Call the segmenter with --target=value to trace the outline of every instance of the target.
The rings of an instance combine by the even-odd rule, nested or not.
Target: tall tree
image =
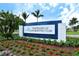
[[[12,13],[8,12],[10,11],[4,12],[6,11],[0,11],[0,35],[8,39],[11,38],[13,38],[13,36],[12,36],[14,31],[18,29],[20,24],[23,24],[23,20],[21,19],[17,16]]]
[[[71,26],[77,24],[75,23],[79,23],[78,22],[77,18],[73,17],[70,21],[69,25]]]
[[[31,14],[37,18],[37,22],[38,22],[38,18],[45,16],[41,14],[40,15],[40,10],[36,10],[35,12],[31,12],[33,13]]]
[[[24,18],[26,24],[26,19],[27,19],[29,15],[25,12],[23,12],[22,15],[23,19]]]
[[[73,29],[75,32],[76,26],[73,25],[76,25],[78,22],[77,18],[73,17],[70,21],[69,24]]]

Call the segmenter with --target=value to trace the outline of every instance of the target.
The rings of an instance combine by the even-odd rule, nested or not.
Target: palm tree
[[[26,19],[27,19],[29,15],[25,12],[23,12],[22,15],[23,19],[24,18],[26,24]]]
[[[70,21],[69,25],[71,26],[77,24],[75,23],[79,23],[78,22],[77,18],[73,17]]]
[[[45,16],[41,14],[40,15],[40,10],[36,10],[35,12],[31,12],[33,13],[31,14],[37,18],[37,22],[38,22],[38,18]]]
[[[75,31],[77,27],[73,25],[76,25],[78,22],[77,18],[73,17],[70,21],[69,24],[72,28],[74,31]]]

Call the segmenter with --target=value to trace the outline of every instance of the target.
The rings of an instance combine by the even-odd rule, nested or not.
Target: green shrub
[[[63,47],[61,46],[65,46],[65,42],[61,41],[58,43],[58,46]]]
[[[70,41],[66,41],[65,44],[66,47],[68,47],[72,46],[72,42]]]
[[[26,41],[31,42],[33,42],[33,40],[34,39],[30,38]]]
[[[46,39],[43,39],[42,42],[44,44],[48,43],[47,42]]]
[[[54,45],[58,46],[59,43],[55,40],[51,43]]]
[[[77,38],[70,38],[72,37],[68,38],[66,42],[65,43],[66,46],[77,47],[79,46],[79,39]]]
[[[79,51],[77,51],[75,52],[74,53],[75,56],[79,56]]]
[[[52,42],[49,38],[49,40],[47,40],[46,44],[51,45],[51,41]]]

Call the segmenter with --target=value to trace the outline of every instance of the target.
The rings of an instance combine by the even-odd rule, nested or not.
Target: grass
[[[79,31],[76,32],[72,31],[67,31],[69,32],[65,32],[69,35],[79,35]]]

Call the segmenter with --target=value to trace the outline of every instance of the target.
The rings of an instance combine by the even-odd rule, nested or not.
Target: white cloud
[[[58,18],[61,19],[64,24],[65,22],[67,26],[69,22],[69,20],[73,17],[77,17],[79,20],[79,13],[77,12],[79,7],[79,4],[74,4],[70,3],[72,4],[69,3],[65,4],[70,6],[69,10],[67,7],[60,6],[62,7],[59,8],[64,10],[59,14],[62,15]],[[24,11],[29,10],[33,10],[35,4],[38,5],[35,3],[36,4],[27,3],[25,4],[16,4],[16,8],[15,13],[19,15],[20,14],[22,13],[22,8],[23,10]],[[46,3],[40,3],[38,4],[42,10],[40,11],[42,12],[46,10],[50,10],[50,9],[50,8],[54,8],[58,6],[60,4],[56,3],[47,3],[50,5],[46,5]],[[32,15],[31,14],[27,20],[27,23],[30,22],[37,22],[36,18]],[[42,21],[48,21],[48,19],[45,19],[39,18],[39,22]],[[51,10],[52,12],[54,9]],[[22,7],[21,8],[21,6],[22,6]],[[38,8],[39,8],[39,7],[38,6]],[[21,16],[21,18],[22,18],[22,17]],[[31,21],[29,21],[29,20],[30,20]]]
[[[68,8],[63,8],[63,10],[60,15],[62,15],[58,18],[62,19],[62,22],[67,24],[65,25],[68,25],[69,21],[70,20],[74,17],[76,17],[79,21],[79,12],[77,12],[78,10],[79,4],[69,4],[70,6],[70,10],[66,9]]]
[[[50,7],[55,7],[59,4],[55,3],[48,3],[50,5],[46,5],[47,3],[38,3],[40,4],[34,3],[36,4],[32,3],[26,3],[24,4],[16,4],[16,8],[14,12],[15,14],[20,15],[21,18],[23,19],[21,15],[23,11],[28,11],[28,9],[31,13],[33,10],[34,6],[35,5],[39,5],[42,10],[40,11],[43,12],[46,10],[50,10]],[[26,21],[27,23],[32,22],[37,22],[36,18],[32,15],[30,15],[27,19]],[[45,19],[39,18],[38,22],[39,20],[39,22],[42,21],[48,21],[48,19]],[[31,9],[32,11],[30,11]],[[39,8],[39,7],[38,6],[38,8]],[[29,20],[30,20],[30,21],[29,22]]]
[[[64,15],[68,13],[69,12],[68,8],[64,8],[63,11],[62,13],[61,11],[61,15]]]
[[[76,17],[79,21],[79,13],[75,12],[73,13],[69,16],[69,20],[70,19],[74,17]]]
[[[5,3],[3,2],[8,3],[78,3],[79,1],[79,0],[6,0],[8,1],[4,0],[1,0],[0,2]]]
[[[46,10],[50,10],[50,8],[54,8],[59,4],[57,3],[23,3],[21,4],[20,2],[19,4],[15,4],[16,6],[15,12],[24,11],[28,11],[32,12],[33,8],[34,10],[34,5],[39,5],[41,9],[42,12]],[[47,4],[48,4],[48,5],[47,6]],[[38,6],[38,8],[39,8],[39,7]]]
[[[78,3],[79,1],[79,0],[54,0],[54,3]]]
[[[40,6],[42,10],[42,12],[46,10],[50,10],[50,8],[54,8],[59,4],[57,3],[39,3]],[[49,5],[46,5],[47,4]],[[53,11],[53,10],[52,9],[52,11]]]
[[[38,4],[42,10],[40,11],[42,12],[46,10],[49,10],[51,8],[47,5],[45,4],[47,3],[40,3]],[[39,8],[39,7],[38,6],[38,8]]]
[[[34,5],[35,4],[27,3],[19,3],[21,4],[16,4],[16,10],[17,10],[20,11],[18,10],[25,11],[29,11],[33,9]]]
[[[63,9],[65,7],[61,6],[60,5],[59,9]]]
[[[57,3],[50,3],[48,4],[52,7],[55,7],[59,4]]]

